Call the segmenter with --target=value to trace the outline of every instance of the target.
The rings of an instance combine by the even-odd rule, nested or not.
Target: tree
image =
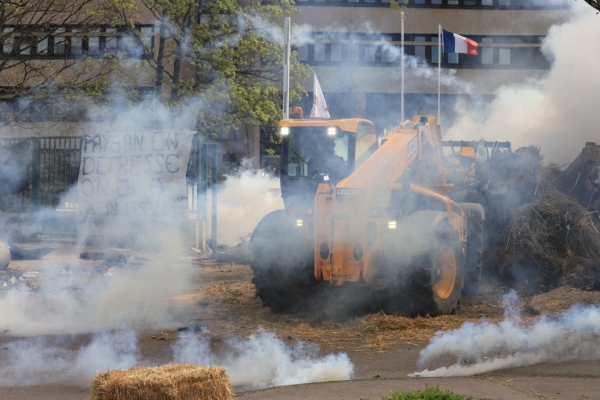
[[[155,94],[162,95],[166,103],[174,107],[184,104],[192,98],[200,99],[197,114],[198,128],[205,136],[217,138],[237,130],[241,126],[259,126],[264,130],[275,132],[276,123],[282,116],[282,98],[281,89],[283,65],[283,46],[281,34],[284,16],[296,13],[292,0],[250,1],[221,0],[110,0],[115,19],[124,25],[132,26],[142,13],[150,12],[157,22],[157,42],[154,49],[155,58],[147,60],[148,67],[153,71]],[[308,78],[311,69],[297,61],[294,51],[290,65],[290,80]],[[299,100],[305,92],[298,83],[290,92],[290,101]]]
[[[118,57],[86,54],[82,43],[86,42],[96,27],[106,23],[101,0],[5,0],[0,3],[0,88],[3,99],[23,99],[12,120],[4,118],[3,125],[19,121],[22,115],[42,111],[40,108],[47,105],[44,99],[52,98],[54,107],[61,104],[56,100],[58,93],[67,100],[83,95],[98,95],[104,92],[110,83],[112,75],[119,65]],[[72,103],[64,106],[65,110],[78,103]]]

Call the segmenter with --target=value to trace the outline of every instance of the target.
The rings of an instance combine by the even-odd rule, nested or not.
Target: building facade
[[[381,132],[394,126],[400,121],[400,76],[401,13],[404,13],[405,38],[405,118],[418,114],[437,114],[438,25],[479,42],[479,55],[442,53],[443,82],[441,86],[442,127],[450,127],[455,109],[490,102],[499,86],[522,82],[546,74],[551,65],[540,48],[550,26],[565,20],[570,0],[410,0],[401,8],[392,7],[389,0],[296,0],[300,12],[291,18],[303,35],[294,35],[293,44],[299,59],[312,67],[319,78],[332,118],[361,117],[373,120]],[[140,65],[138,60],[153,57],[152,48],[156,48],[158,36],[155,17],[148,13],[142,16],[134,27],[114,27],[101,22],[86,21],[85,25],[77,24],[77,18],[62,18],[34,29],[24,24],[3,22],[0,32],[0,64],[15,60],[33,71],[67,69],[85,59],[84,65],[99,65],[116,56],[125,67],[116,69],[113,74],[127,75],[138,82],[138,92],[143,96],[154,92],[152,78]],[[55,97],[47,98],[33,94],[18,97],[11,93],[12,85],[23,85],[14,69],[0,68],[0,137],[78,135],[112,121],[113,116],[98,106],[92,114],[86,102],[58,102]],[[234,166],[246,157],[253,158],[256,167],[262,146],[262,166],[276,161],[263,152],[270,142],[254,127],[244,127],[238,132],[233,132],[221,142],[222,160]],[[312,79],[302,82],[310,96],[301,104],[309,114],[312,101]]]
[[[401,37],[401,13],[404,12],[405,68],[405,118],[418,114],[437,115],[438,26],[476,41],[479,45],[478,56],[450,53],[442,53],[441,120],[443,129],[451,125],[456,107],[470,107],[477,103],[488,103],[501,85],[514,84],[545,75],[550,67],[550,62],[542,52],[542,42],[551,26],[566,19],[569,0],[409,0],[405,7],[398,9],[390,7],[390,0],[298,0],[297,5],[302,12],[292,18],[297,25],[310,27],[311,42],[307,41],[296,45],[299,59],[309,64],[315,70],[326,98],[332,118],[356,116],[373,120],[381,130],[395,126],[400,121],[401,89],[400,51]],[[305,88],[312,91],[312,81],[306,81]],[[302,106],[311,109],[310,97]]]

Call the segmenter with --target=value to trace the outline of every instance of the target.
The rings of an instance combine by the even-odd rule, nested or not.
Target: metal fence
[[[18,161],[28,165],[27,180],[16,194],[0,195],[0,214],[30,214],[37,225],[36,235],[70,237],[76,236],[77,185],[80,166],[83,138],[56,136],[0,139],[0,147],[13,146],[26,141],[29,151],[25,159]],[[210,219],[209,230],[210,237],[216,242],[216,213],[217,151],[215,143],[203,143],[198,134],[194,136],[188,167],[187,178],[190,195],[191,211],[195,211],[204,222]]]
[[[40,208],[47,208],[65,207],[64,201],[76,202],[76,193],[69,195],[69,188],[74,188],[77,181],[81,156],[81,137],[47,137],[37,138],[0,139],[0,146],[7,146],[26,141],[29,148],[29,160],[23,160],[24,163],[29,163],[29,171],[25,189],[15,194],[0,197],[0,208],[3,212],[24,213],[31,213]]]
[[[26,181],[22,189],[18,192],[10,195],[0,196],[0,212],[12,214],[28,214],[35,217],[34,221],[38,224],[38,233],[56,236],[73,236],[75,232],[75,213],[77,198],[76,187],[81,157],[82,137],[61,137],[39,137],[4,139],[0,139],[0,146],[5,147],[13,146],[26,141],[29,151],[20,162],[29,166]]]

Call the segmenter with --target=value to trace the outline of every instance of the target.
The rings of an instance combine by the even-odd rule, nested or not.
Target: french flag
[[[472,55],[478,55],[477,49],[478,45],[475,41],[454,33],[444,30],[443,31],[443,53],[460,53]]]

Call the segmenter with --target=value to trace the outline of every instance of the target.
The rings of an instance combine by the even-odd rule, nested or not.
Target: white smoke
[[[272,211],[284,208],[279,187],[279,178],[270,176],[262,171],[243,170],[238,176],[228,176],[226,180],[218,192],[217,221],[218,225],[218,242],[223,244],[234,245],[240,242],[240,238],[246,237],[253,232],[259,221],[267,214]]]
[[[126,149],[124,138],[133,131],[144,135],[144,145],[153,157],[166,151],[153,149],[162,144],[153,133],[165,129],[183,129],[194,122],[194,111],[201,103],[197,98],[176,114],[159,104],[145,103],[125,109],[109,124],[90,131],[87,137],[94,140],[83,144],[91,148],[102,142],[101,157],[105,160],[130,160],[127,167],[108,161],[100,172],[100,164],[96,163],[97,178],[105,180],[105,190],[112,192],[103,196],[100,190],[89,198],[94,207],[112,202],[116,183],[129,179],[135,190],[133,194],[114,196],[119,203],[118,213],[107,213],[105,206],[99,206],[89,215],[81,194],[77,195],[77,186],[64,194],[59,204],[79,199],[78,242],[67,254],[47,257],[46,265],[40,265],[35,294],[27,287],[17,285],[5,289],[0,297],[0,331],[12,336],[89,333],[110,329],[141,328],[166,328],[174,326],[173,317],[166,306],[172,297],[190,291],[192,264],[180,261],[183,249],[193,242],[191,228],[186,231],[181,228],[190,225],[186,201],[177,211],[182,213],[173,218],[171,212],[157,207],[148,210],[128,212],[123,205],[145,203],[147,199],[170,206],[180,192],[187,193],[185,174],[174,183],[164,176],[161,191],[142,183],[140,171],[147,165],[140,162],[135,172],[132,159],[141,157]],[[126,248],[131,256],[136,251],[143,251],[134,264],[126,263],[121,267],[112,268],[109,276],[103,275],[107,266],[80,261],[79,257],[90,241],[94,242],[94,251],[103,252],[112,247]],[[88,216],[90,220],[102,220],[97,227],[87,227]],[[128,238],[130,243],[115,240],[118,235]],[[178,168],[185,173],[187,165],[183,162]],[[153,109],[152,120],[148,120],[148,109]],[[159,167],[167,171],[164,161]]]
[[[522,322],[519,310],[520,302],[515,292],[511,291],[504,296],[503,303],[505,310],[505,318],[501,323],[494,324],[484,320],[477,324],[467,323],[457,330],[438,332],[426,348],[421,351],[418,362],[420,368],[435,364],[441,357],[455,359],[455,364],[425,370],[408,375],[412,377],[435,377],[468,376],[503,369],[526,366],[547,362],[560,362],[576,360],[600,360],[600,351],[593,335],[600,333],[600,307],[576,305],[556,318],[543,316],[531,326]]]
[[[348,380],[353,376],[354,368],[346,353],[332,354],[322,357],[318,356],[318,347],[299,342],[290,347],[270,332],[260,330],[246,340],[230,339],[226,342],[227,351],[225,356],[218,358],[210,353],[208,342],[195,336],[182,336],[174,346],[175,362],[182,362],[200,365],[219,365],[227,370],[233,387],[260,388],[285,385],[343,380]]]
[[[93,267],[75,267],[64,270],[42,271],[38,276],[39,290],[33,295],[30,289],[25,286],[12,287],[0,297],[0,331],[13,336],[26,336],[56,334],[74,334],[85,333],[108,329],[117,329],[129,327],[162,328],[175,325],[173,318],[166,306],[171,297],[186,292],[192,271],[191,265],[159,257],[152,262],[138,268],[115,268],[111,270],[111,277],[100,274],[88,274]],[[79,274],[77,283],[67,274]]]
[[[597,39],[600,34],[600,25],[595,10],[583,2],[574,2],[573,12],[568,22],[551,28],[543,44],[543,51],[553,62],[552,68],[545,77],[525,83],[503,86],[495,93],[496,97],[486,109],[471,109],[458,116],[453,126],[448,130],[445,139],[483,138],[494,141],[511,141],[514,148],[530,145],[540,146],[547,162],[568,163],[581,151],[587,141],[598,141],[597,129],[600,124],[600,114],[596,113],[597,94],[600,90],[600,49],[597,45]]]
[[[209,339],[182,335],[172,347],[173,353],[171,362],[205,366],[217,365],[223,367],[229,375],[232,386],[245,389],[315,382],[346,380],[352,377],[355,368],[345,353],[331,354],[322,357],[318,356],[318,347],[301,343],[289,347],[273,334],[261,330],[247,339],[230,339],[226,341],[223,356],[211,353]],[[75,338],[63,337],[49,339],[41,337],[21,340],[5,344],[0,369],[0,386],[24,386],[49,383],[67,383],[87,386],[96,374],[110,370],[131,368],[136,365],[152,365],[153,363],[143,358],[134,332],[130,330],[100,333],[93,336],[90,342],[73,351],[68,350],[76,345]]]
[[[139,363],[140,355],[135,333],[128,331],[105,332],[95,335],[88,344],[84,345],[75,353],[69,351],[68,346],[72,344],[73,340],[65,337],[54,339],[55,343],[49,339],[41,337],[17,341],[4,344],[4,359],[0,368],[0,386],[26,386],[36,384],[59,383],[68,383],[88,386],[94,376],[109,369],[130,368]]]

